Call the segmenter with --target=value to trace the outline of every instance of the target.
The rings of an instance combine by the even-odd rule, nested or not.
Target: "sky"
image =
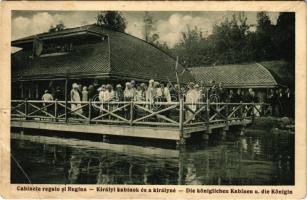
[[[98,11],[12,11],[12,40],[18,39],[23,37],[49,31],[50,27],[63,22],[66,27],[69,28],[95,23]],[[178,12],[174,11],[170,12],[162,12],[150,12],[156,22],[156,32],[159,34],[161,42],[166,42],[171,48],[178,41],[180,40],[181,32],[185,31],[188,26],[192,28],[196,26],[204,33],[208,35],[212,32],[212,28],[214,24],[218,24],[226,18],[230,19],[233,14],[239,15],[239,12],[218,12],[208,11]],[[126,32],[132,35],[143,39],[143,22],[144,12],[140,11],[130,11],[128,12],[121,12],[127,22]],[[244,12],[244,14],[247,18],[247,24],[256,24],[256,12]],[[276,24],[279,13],[277,12],[269,12],[268,14],[273,24]]]

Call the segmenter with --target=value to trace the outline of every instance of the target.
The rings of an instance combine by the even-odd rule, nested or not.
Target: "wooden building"
[[[12,98],[17,99],[39,99],[46,88],[52,91],[58,86],[64,89],[66,84],[68,90],[71,90],[71,83],[76,82],[85,85],[94,84],[98,85],[110,83],[114,85],[118,83],[124,84],[127,81],[133,80],[141,82],[148,82],[149,78],[161,82],[176,82],[175,68],[176,60],[166,53],[152,45],[140,39],[125,33],[115,31],[108,28],[94,25],[87,25],[81,27],[66,29],[60,31],[43,33],[19,39],[12,42],[12,46],[22,48],[22,50],[12,54]],[[180,75],[180,80],[185,83],[193,79],[190,72],[186,71]],[[184,72],[183,68],[179,63],[177,71]]]
[[[201,66],[190,68],[189,69],[196,81],[196,82],[200,83],[202,80],[205,87],[211,87],[211,81],[215,81],[217,85],[221,82],[223,83],[223,87],[231,89],[236,89],[240,88],[246,91],[251,87],[261,99],[266,94],[270,88],[288,87],[294,92],[295,75],[294,77],[294,66],[291,66],[291,64],[284,61],[267,61],[267,62],[240,64],[224,65],[209,67]]]

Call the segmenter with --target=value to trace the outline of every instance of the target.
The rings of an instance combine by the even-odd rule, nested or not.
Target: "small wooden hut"
[[[196,81],[196,82],[200,83],[202,81],[205,87],[211,87],[211,81],[215,81],[216,84],[223,83],[223,87],[231,89],[247,89],[251,88],[255,90],[257,94],[261,98],[266,94],[270,88],[288,87],[294,92],[294,84],[295,80],[294,75],[295,68],[291,64],[284,61],[267,61],[267,62],[240,64],[223,65],[210,67],[201,66],[190,68],[189,69]]]

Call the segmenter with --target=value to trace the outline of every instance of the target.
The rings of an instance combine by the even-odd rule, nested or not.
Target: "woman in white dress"
[[[190,110],[189,110],[186,110],[186,119],[188,119],[192,117],[193,115],[194,114],[190,111],[191,110],[193,111],[194,113],[196,110],[196,104],[198,101],[199,97],[198,93],[195,89],[194,87],[194,83],[192,82],[190,82],[188,86],[189,90],[187,91],[186,98],[186,103],[188,103],[187,107],[190,109]],[[193,119],[194,121],[194,118]]]
[[[80,101],[81,101],[80,95],[78,90],[78,86],[79,87],[77,83],[73,83],[72,88],[71,92],[70,90],[71,104],[71,109],[74,115],[75,114],[82,114],[82,110]],[[75,102],[77,103],[74,103]]]

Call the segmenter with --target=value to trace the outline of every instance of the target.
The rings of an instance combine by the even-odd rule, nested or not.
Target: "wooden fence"
[[[79,123],[102,124],[124,124],[132,126],[140,125],[151,126],[169,126],[182,128],[187,127],[201,125],[207,125],[219,123],[228,123],[237,120],[251,119],[257,116],[267,115],[268,105],[263,103],[217,103],[203,102],[192,104],[181,101],[177,102],[154,102],[156,103],[128,101],[130,102],[112,102],[104,103],[93,101],[83,102],[61,101],[20,100],[11,100],[11,116],[12,120],[34,120],[55,122],[64,123]]]

